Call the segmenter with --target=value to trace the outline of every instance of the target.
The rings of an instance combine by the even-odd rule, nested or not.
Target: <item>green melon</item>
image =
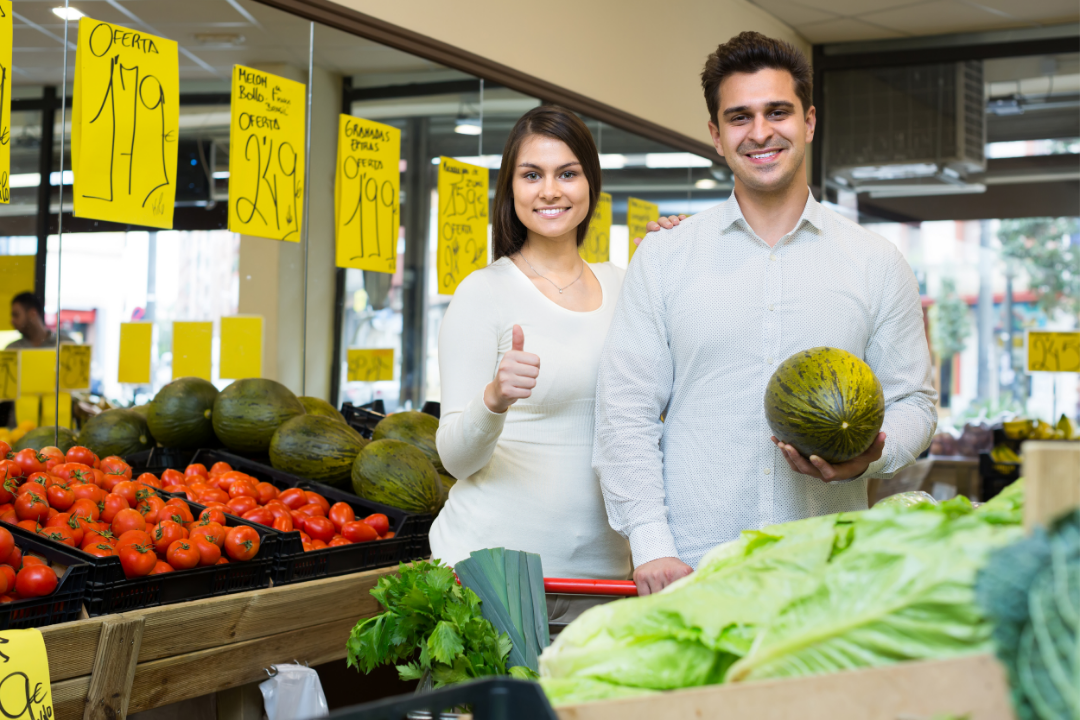
[[[312,415],[326,417],[337,420],[341,422],[345,422],[344,416],[328,402],[318,398],[307,396],[300,396],[298,399],[304,407],[307,414]]]
[[[777,439],[793,446],[805,457],[816,455],[833,464],[847,461],[865,452],[877,437],[883,423],[885,406],[882,386],[868,365],[858,357],[843,350],[826,347],[819,347],[797,353],[781,363],[767,385],[764,402],[767,421]]]
[[[406,442],[392,439],[372,441],[362,449],[352,467],[352,481],[354,492],[360,497],[414,513],[437,513],[442,504],[444,497],[441,482],[434,467],[423,452]]]
[[[267,453],[274,433],[287,420],[305,414],[303,406],[294,394],[283,385],[273,380],[253,378],[235,381],[219,394],[214,404],[212,415],[213,429],[219,440],[228,448],[238,452],[255,453]]]
[[[439,425],[439,420],[433,416],[419,411],[404,411],[387,416],[377,424],[373,432],[373,440],[393,439],[406,442],[420,449],[428,458],[439,472],[445,472],[436,445],[436,435]]]
[[[69,429],[61,427],[58,432],[54,426],[47,426],[31,430],[18,441],[12,445],[12,450],[17,451],[28,448],[40,451],[43,447],[55,446],[65,453],[78,443],[76,433]]]
[[[137,412],[131,409],[118,408],[108,410],[88,420],[83,426],[78,438],[78,445],[88,448],[100,457],[117,456],[123,457],[152,448],[155,442],[144,418]]]
[[[350,480],[353,463],[368,441],[344,422],[316,415],[303,415],[288,420],[273,434],[269,449],[269,455],[272,466],[277,469],[347,490],[351,488]]]
[[[214,404],[219,392],[213,384],[201,378],[184,377],[167,384],[159,391],[150,405],[146,416],[149,429],[157,441],[165,447],[180,449],[198,449],[217,445],[211,416]]]

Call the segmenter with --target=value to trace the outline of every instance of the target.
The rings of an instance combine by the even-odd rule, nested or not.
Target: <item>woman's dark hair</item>
[[[533,135],[547,136],[565,143],[580,163],[583,174],[589,185],[589,206],[587,216],[577,227],[577,245],[583,243],[600,195],[602,176],[598,154],[592,135],[583,121],[570,111],[554,105],[543,105],[529,111],[518,120],[511,132],[505,146],[497,182],[492,217],[492,235],[494,261],[520,251],[527,237],[527,229],[517,216],[513,194],[513,183],[519,152],[524,140]]]
[[[771,38],[752,31],[745,31],[718,46],[717,50],[708,56],[701,77],[702,84],[710,119],[719,126],[719,86],[724,78],[735,73],[753,74],[765,68],[788,71],[794,80],[795,92],[802,105],[803,114],[807,113],[812,104],[812,74],[810,65],[803,53],[789,43]]]

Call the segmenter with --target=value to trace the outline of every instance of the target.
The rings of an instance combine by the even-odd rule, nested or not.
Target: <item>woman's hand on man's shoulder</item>
[[[647,233],[657,232],[662,229],[672,229],[680,224],[680,221],[686,219],[688,216],[684,214],[674,215],[665,217],[661,217],[656,221],[651,221],[647,224],[646,229]],[[633,240],[636,245],[640,245],[644,238],[636,237]]]

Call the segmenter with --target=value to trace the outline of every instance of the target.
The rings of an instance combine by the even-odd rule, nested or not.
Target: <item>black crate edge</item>
[[[59,580],[56,590],[51,594],[43,597],[23,599],[0,605],[0,630],[35,628],[79,619],[84,602],[90,565],[75,552],[63,546],[35,535],[17,526],[4,524],[11,533],[16,545],[24,554],[28,552],[43,557],[53,563],[67,567]]]

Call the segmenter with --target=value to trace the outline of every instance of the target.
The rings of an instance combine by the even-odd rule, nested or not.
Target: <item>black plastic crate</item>
[[[371,439],[376,425],[386,417],[385,407],[382,400],[376,400],[361,406],[355,406],[347,402],[342,404],[341,412],[347,423],[367,439]]]
[[[451,708],[469,706],[473,720],[557,720],[557,716],[538,683],[512,679],[505,677],[491,677],[427,692],[394,697],[338,710],[330,714],[330,720],[403,720],[416,717],[437,718]]]
[[[395,538],[326,548],[304,552],[299,531],[279,533],[279,545],[273,583],[279,585],[391,566],[427,556],[419,554],[421,539],[409,534],[410,528],[418,527],[415,516],[399,509],[366,500],[357,496],[320,483],[315,483],[246,458],[215,450],[199,450],[191,461],[202,463],[208,467],[217,462],[226,462],[234,469],[271,484],[280,489],[299,488],[319,493],[331,503],[346,502],[351,506],[359,519],[375,513],[385,514],[390,522],[390,528],[395,534]],[[426,531],[421,542],[427,546]]]
[[[41,556],[53,564],[66,567],[54,592],[48,596],[18,600],[0,605],[0,630],[33,628],[71,621],[78,619],[84,602],[89,570],[89,566],[80,552],[37,536],[17,526],[4,524],[5,528],[11,532],[16,545],[24,554],[29,553]]]

